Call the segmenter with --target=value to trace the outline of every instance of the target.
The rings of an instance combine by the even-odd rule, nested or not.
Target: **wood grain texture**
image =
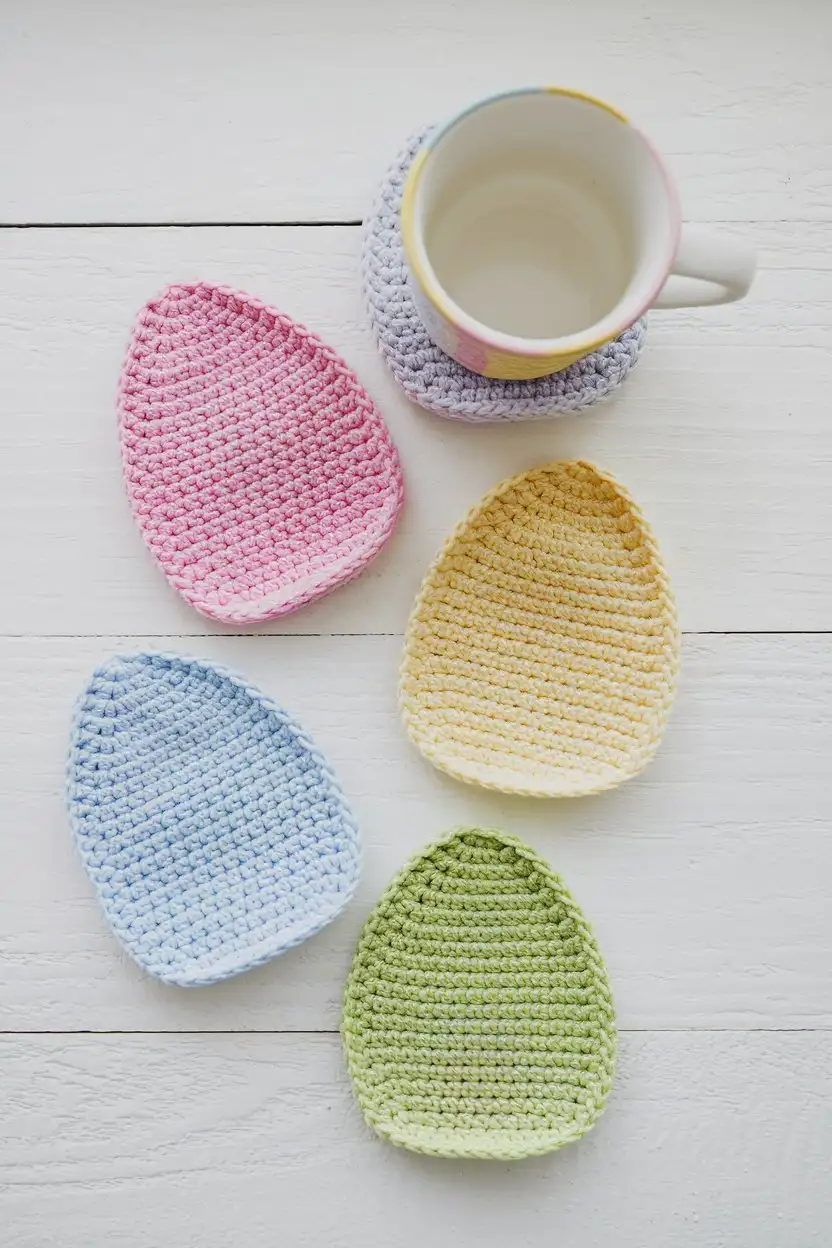
[[[0,622],[4,634],[202,634],[228,631],[189,610],[156,568],[131,520],[121,480],[114,411],[116,383],[133,316],[167,281],[202,277],[242,287],[309,324],[344,355],[380,405],[402,454],[407,490],[406,510],[392,541],[360,580],[284,621],[260,627],[267,632],[336,633],[401,632],[424,570],[453,525],[482,494],[503,477],[552,458],[585,457],[614,472],[633,494],[654,526],[677,592],[683,626],[690,630],[796,630],[828,627],[832,612],[827,543],[832,526],[832,494],[828,487],[832,426],[827,416],[832,320],[826,226],[758,229],[763,267],[752,299],[738,307],[653,315],[643,360],[614,400],[583,415],[518,427],[472,427],[430,416],[404,400],[375,350],[360,301],[357,229],[211,229],[207,230],[0,231],[0,365],[9,424],[0,465],[0,526],[15,537],[0,549],[0,583],[9,587]]]
[[[141,5],[101,5],[94,0],[31,0],[4,13],[0,57],[0,219],[23,221],[148,221],[343,220],[361,217],[379,169],[411,131],[486,94],[513,85],[555,82],[596,93],[619,106],[652,134],[679,178],[688,216],[700,220],[831,218],[832,180],[828,118],[832,106],[827,53],[832,36],[832,9],[819,1],[785,5],[778,0],[701,0],[696,4],[598,0],[588,6],[514,0],[509,11],[501,0],[423,0],[418,9],[371,0],[354,5],[316,0],[293,6],[248,0],[207,6],[200,0],[147,0]]]
[[[350,1096],[338,1040],[335,1036],[23,1037],[0,1040],[4,1085],[4,1127],[0,1150],[0,1213],[7,1242],[16,1248],[163,1245],[185,1248],[272,1248],[276,1244],[361,1248],[368,1243],[406,1248],[491,1244],[536,1248],[543,1242],[586,1246],[708,1248],[825,1248],[832,1212],[826,1137],[832,1082],[832,1047],[828,1036],[807,1034],[647,1034],[622,1035],[617,1079],[606,1113],[585,1140],[554,1155],[512,1164],[451,1162],[408,1154],[371,1136]]]
[[[826,781],[832,709],[832,641],[826,637],[718,637],[685,638],[680,696],[658,758],[639,778],[601,796],[554,803],[512,799],[457,783],[433,769],[409,745],[398,717],[395,692],[400,638],[225,638],[200,641],[199,653],[240,671],[291,710],[312,733],[334,766],[358,817],[366,850],[357,900],[324,932],[264,968],[214,987],[184,992],[154,983],[120,952],[104,921],[70,839],[63,793],[63,765],[71,708],[95,664],[114,650],[139,650],[148,639],[4,640],[0,649],[0,779],[7,833],[0,841],[0,1025],[7,1030],[335,1029],[339,1022],[341,993],[362,922],[400,864],[444,829],[461,822],[499,826],[528,840],[555,865],[596,929],[624,1027],[832,1027],[832,916],[826,895],[832,860]]]

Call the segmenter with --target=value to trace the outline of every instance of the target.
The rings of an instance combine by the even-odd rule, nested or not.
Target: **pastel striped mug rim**
[[[652,141],[619,110],[589,94],[565,86],[520,87],[472,103],[430,134],[412,163],[403,189],[401,228],[411,290],[430,337],[455,360],[489,377],[530,378],[557,371],[615,338],[652,307],[698,306],[740,299],[749,289],[755,268],[754,252],[740,240],[682,223],[678,193],[666,165]],[[563,148],[564,169],[576,151],[590,173],[586,185],[601,186],[608,214],[630,240],[632,272],[620,297],[587,324],[555,333],[516,332],[480,316],[451,290],[436,269],[428,233],[431,212],[445,211],[434,202],[464,178],[467,165],[476,191],[477,162],[488,156],[490,179],[516,145],[515,134],[521,135],[531,156],[542,167],[556,164]]]

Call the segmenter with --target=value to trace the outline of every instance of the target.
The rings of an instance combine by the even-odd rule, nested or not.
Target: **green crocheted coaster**
[[[368,1123],[385,1139],[415,1151],[439,1156],[513,1159],[550,1152],[582,1136],[597,1121],[612,1083],[616,1044],[613,1003],[603,962],[586,920],[556,874],[540,856],[517,839],[494,829],[458,828],[414,858],[392,881],[364,926],[346,988],[342,1032],[354,1093]]]

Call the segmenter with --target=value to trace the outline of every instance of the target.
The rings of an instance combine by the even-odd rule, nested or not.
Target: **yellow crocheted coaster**
[[[672,702],[678,667],[679,633],[671,591],[654,537],[632,498],[610,475],[583,461],[549,463],[501,483],[479,502],[450,536],[425,577],[408,625],[400,684],[400,700],[405,726],[415,745],[434,765],[460,780],[525,796],[568,797],[603,791],[638,773],[656,752]]]

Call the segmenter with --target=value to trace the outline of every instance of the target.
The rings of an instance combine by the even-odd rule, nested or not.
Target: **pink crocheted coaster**
[[[139,312],[120,381],[118,407],[125,480],[134,515],[144,539],[169,581],[196,610],[223,622],[249,624],[284,615],[321,596],[358,574],[382,547],[393,530],[404,496],[398,455],[378,411],[345,363],[313,334],[284,315],[243,294],[204,283],[171,286]]]

